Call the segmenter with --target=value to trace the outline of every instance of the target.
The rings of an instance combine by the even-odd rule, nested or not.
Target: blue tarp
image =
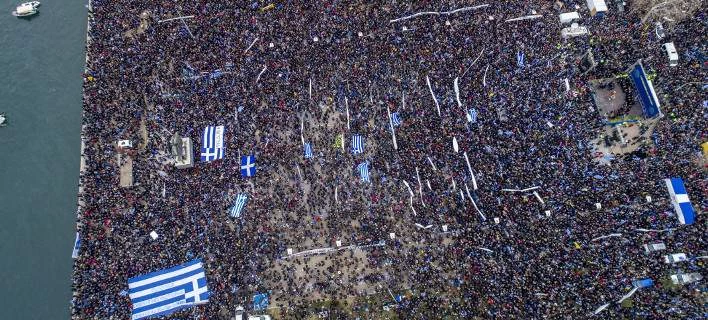
[[[268,307],[269,303],[269,295],[266,293],[260,293],[253,296],[253,309],[257,311],[260,310],[264,310]]]
[[[683,182],[682,178],[669,178],[665,180],[672,204],[680,222],[682,224],[690,225],[694,223],[695,218],[695,214]]]
[[[634,287],[641,288],[649,287],[653,286],[654,283],[652,279],[647,278],[647,279],[636,280],[634,281],[633,282]]]

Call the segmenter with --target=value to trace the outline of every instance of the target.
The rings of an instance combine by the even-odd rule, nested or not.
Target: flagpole
[[[593,242],[597,240],[613,237],[620,237],[623,235],[620,233],[613,233],[608,235],[597,237],[589,241]]]
[[[194,37],[190,29],[184,21],[184,19],[179,19],[188,32],[190,36],[190,37],[194,39]]]
[[[410,186],[407,181],[403,180],[403,182],[407,188],[409,192],[410,196],[409,201],[410,208],[411,208],[414,214],[414,216],[417,216],[417,214],[413,206],[413,200],[414,194]]]
[[[481,57],[484,52],[485,49],[483,48],[478,56],[465,71],[460,77],[463,78],[466,74],[471,68]]]
[[[421,199],[421,203],[425,208],[425,204],[423,200],[422,190],[422,186],[419,175],[419,171],[417,167],[416,168],[416,174],[419,187],[419,192]]]
[[[483,221],[486,221],[486,218],[478,208],[475,201],[474,200],[471,196],[469,189],[466,183],[465,182],[465,187],[467,194],[473,205],[475,209],[482,218]]]
[[[249,51],[252,47],[259,39],[257,36],[250,45],[244,50],[244,54]]]
[[[262,70],[258,75],[256,81],[257,84],[259,80],[263,73],[266,71],[267,67],[265,64]]]
[[[476,179],[473,172],[472,171],[470,163],[466,152],[464,152],[464,156],[466,161],[467,166],[472,178],[473,188],[473,190],[477,190],[478,188],[477,186]]]
[[[462,107],[462,104],[460,100],[459,86],[458,81],[459,83],[459,77],[456,77],[454,80],[454,86],[458,107]]]
[[[486,80],[487,72],[489,68],[489,63],[485,69],[485,70],[483,78],[483,86],[486,87]]]
[[[541,198],[537,191],[533,191],[534,196],[542,203],[540,204],[545,204],[544,200]]]
[[[350,117],[348,103],[348,99],[346,96],[345,99],[346,114],[347,118],[347,129],[350,130]]]
[[[541,187],[537,186],[536,186],[528,188],[519,190],[520,189],[501,189],[501,191],[510,192],[527,192],[533,190],[539,189]]]
[[[177,17],[161,20],[158,21],[158,23],[162,23],[175,20],[189,19],[194,18],[194,15],[190,15],[188,16],[183,16]]]
[[[427,159],[431,165],[433,169],[433,171],[437,171],[437,169],[435,165],[432,161],[430,157],[428,155]]]
[[[388,292],[392,298],[393,298],[394,302],[398,303],[398,302],[391,292],[392,291],[388,288],[387,287]]]
[[[304,129],[304,114],[303,117],[301,119],[301,128],[300,126],[301,132],[301,141],[303,146],[305,145],[304,138],[304,133],[303,135]]]
[[[438,116],[442,116],[441,115],[439,104],[437,99],[433,91],[428,75],[426,75],[426,81],[433,99],[435,103],[437,110]]]

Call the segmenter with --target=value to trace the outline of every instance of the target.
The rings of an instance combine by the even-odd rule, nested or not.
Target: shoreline
[[[84,134],[86,125],[82,124],[85,118],[84,94],[85,95],[84,88],[82,88],[82,95],[81,130],[80,137],[81,141],[80,158],[79,179],[77,197],[76,225],[75,232],[79,234],[79,239],[81,242],[81,237],[79,232],[82,226],[81,218],[82,216],[82,208],[86,205],[83,199],[84,191],[82,180],[86,170],[85,149],[85,138]],[[87,29],[86,33],[85,58],[84,72],[89,71],[88,67],[89,59],[89,49],[91,42],[90,32],[91,28],[92,10],[92,0],[89,0],[87,10]],[[78,294],[76,289],[72,288],[72,301],[70,301],[70,317],[73,318],[73,300]],[[76,264],[78,258],[72,258],[72,273],[71,275],[72,287],[75,276]],[[79,246],[79,253],[81,249]]]

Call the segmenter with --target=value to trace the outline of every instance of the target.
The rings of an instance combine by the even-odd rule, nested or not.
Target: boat
[[[4,113],[0,113],[0,127],[3,127],[7,125],[6,118]]]
[[[17,6],[16,10],[12,12],[12,15],[18,17],[26,17],[31,16],[38,13],[38,7],[42,4],[38,1],[33,1],[29,2],[23,3],[21,5]]]

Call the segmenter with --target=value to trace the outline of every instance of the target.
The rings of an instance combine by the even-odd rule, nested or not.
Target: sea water
[[[18,19],[10,14],[23,0],[0,0],[0,111],[8,117],[8,126],[0,128],[0,274],[0,319],[68,319],[71,296],[72,245],[74,240],[80,155],[81,95],[82,75],[84,64],[87,15],[86,3],[79,1],[42,0],[39,14],[29,19]]]

